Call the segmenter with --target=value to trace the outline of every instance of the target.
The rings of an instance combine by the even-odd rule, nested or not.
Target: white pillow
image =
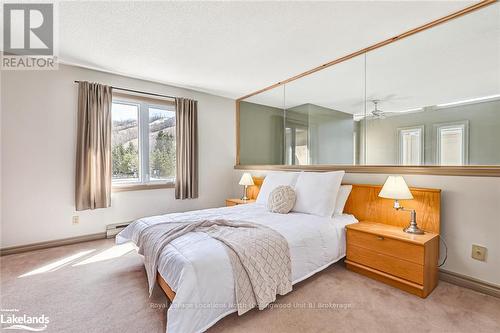
[[[260,204],[267,205],[269,196],[272,191],[277,187],[281,185],[294,187],[296,181],[299,173],[295,172],[270,172],[265,177],[256,200],[256,203]]]
[[[343,171],[337,171],[333,172],[326,172],[322,173],[310,172],[304,172],[300,174],[295,184],[296,202],[293,211],[328,217],[332,216],[334,212],[337,196],[343,176],[346,173]]]
[[[344,208],[349,196],[352,189],[352,185],[341,185],[337,196],[335,208],[334,213],[334,215],[342,215],[344,210]]]

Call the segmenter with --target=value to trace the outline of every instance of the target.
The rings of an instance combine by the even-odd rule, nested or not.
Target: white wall
[[[106,224],[127,221],[143,216],[210,207],[221,206],[229,193],[239,198],[242,192],[237,184],[241,171],[233,171],[235,156],[234,102],[228,99],[182,89],[69,66],[61,66],[58,71],[1,71],[1,181],[1,248],[5,247],[102,232]],[[89,80],[120,86],[193,98],[199,100],[200,198],[195,200],[175,200],[173,189],[113,193],[112,208],[80,212],[80,224],[72,225],[71,218],[74,214],[74,173],[77,88],[73,80]],[[406,179],[410,186],[442,188],[442,235],[448,244],[448,260],[444,268],[448,270],[500,285],[500,178],[407,175]],[[344,182],[382,184],[387,175],[359,174],[347,174]],[[488,247],[487,262],[481,262],[471,259],[470,252],[473,243]]]
[[[442,190],[441,201],[441,234],[448,246],[448,259],[443,269],[485,281],[500,286],[500,177],[467,177],[445,176],[404,175],[409,186],[417,187],[437,188]],[[382,174],[345,174],[344,183],[365,184],[383,184],[387,176]],[[486,263],[471,258],[471,244],[486,246],[488,250]],[[240,197],[243,190],[237,185],[237,181],[243,172],[235,169],[233,181],[233,194]],[[262,175],[266,172],[251,172],[255,175]],[[441,246],[441,254],[444,254],[444,248]]]
[[[234,101],[212,95],[76,67],[61,65],[58,71],[2,71],[1,76],[1,147],[2,153],[1,248],[102,232],[107,224],[128,221],[144,216],[211,207],[221,206],[232,189],[232,169],[235,158],[235,134]],[[122,87],[197,99],[199,103],[199,200],[174,200],[174,189],[153,190],[113,193],[111,208],[76,213],[74,205],[74,184],[77,96],[77,87],[73,80],[89,80]],[[72,225],[72,215],[80,215],[79,225]]]

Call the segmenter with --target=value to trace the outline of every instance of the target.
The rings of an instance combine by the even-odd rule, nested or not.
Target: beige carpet
[[[112,240],[102,240],[8,256],[0,258],[1,272],[1,309],[19,309],[18,314],[49,316],[48,332],[164,332],[166,320],[165,297],[158,289],[150,300],[147,295],[146,279],[141,257],[130,247],[115,247]],[[278,300],[274,307],[263,311],[254,310],[240,317],[235,314],[228,316],[213,327],[212,332],[380,332],[500,332],[500,299],[442,282],[430,296],[424,300],[346,270],[341,264],[336,264],[294,287],[294,291]]]

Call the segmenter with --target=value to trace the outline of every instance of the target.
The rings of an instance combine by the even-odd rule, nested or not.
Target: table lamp
[[[398,200],[403,199],[414,199],[403,177],[401,176],[389,176],[386,181],[383,187],[378,196],[383,198],[394,199],[394,206],[395,210],[408,211],[411,213],[410,221],[410,225],[402,230],[412,234],[424,234],[424,231],[418,228],[416,220],[416,211],[412,209],[406,209],[400,205]]]
[[[244,195],[242,198],[242,200],[248,200],[247,194],[247,190],[248,186],[250,186],[254,185],[254,183],[252,177],[250,173],[243,173],[243,174],[239,182],[239,185],[243,185],[244,187]]]

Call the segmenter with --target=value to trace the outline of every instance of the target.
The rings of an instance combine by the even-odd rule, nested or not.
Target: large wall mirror
[[[500,165],[500,18],[499,5],[496,4],[367,53],[366,66],[367,113],[366,118],[364,163],[372,165],[459,165]]]
[[[296,168],[327,166],[345,168],[352,171],[367,169],[362,166],[395,167],[404,172],[405,168],[428,170],[432,167],[438,167],[442,170],[467,174],[467,170],[474,167],[487,170],[488,175],[500,175],[500,4],[495,3],[381,47],[353,56],[346,60],[237,101],[238,123],[238,166],[292,166]]]

